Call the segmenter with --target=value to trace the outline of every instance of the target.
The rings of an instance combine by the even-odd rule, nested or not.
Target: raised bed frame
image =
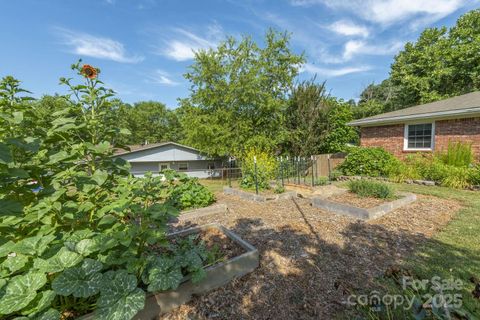
[[[413,202],[417,199],[416,195],[412,193],[399,193],[401,198],[392,201],[370,208],[360,208],[350,205],[340,203],[329,200],[327,198],[313,197],[312,200],[312,206],[318,208],[340,214],[352,216],[359,219],[366,220],[375,219],[388,213],[396,209],[404,206]]]
[[[189,276],[186,276],[183,281],[177,289],[153,294],[147,294],[144,309],[138,312],[133,319],[142,320],[156,319],[161,315],[174,309],[189,301],[193,295],[200,295],[225,285],[235,278],[241,277],[251,272],[259,266],[259,254],[257,249],[233,232],[218,224],[214,223],[191,228],[169,234],[168,237],[177,236],[185,236],[196,233],[202,230],[213,228],[218,229],[234,242],[246,251],[238,256],[212,266],[205,268],[206,276],[203,280],[195,284],[191,281]],[[91,320],[95,319],[94,312],[79,318],[82,320]]]
[[[224,185],[223,190],[224,194],[238,196],[243,199],[246,200],[258,202],[275,201],[281,199],[289,199],[297,197],[297,191],[289,191],[274,195],[258,195],[254,193],[233,188]]]

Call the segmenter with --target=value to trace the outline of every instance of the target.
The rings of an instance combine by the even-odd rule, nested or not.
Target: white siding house
[[[160,143],[129,146],[131,151],[125,150],[119,150],[115,152],[114,157],[119,157],[129,162],[131,166],[131,172],[136,176],[142,176],[149,171],[158,174],[158,172],[164,169],[170,168],[193,177],[206,178],[217,175],[213,169],[223,168],[222,159],[217,159],[211,158],[203,154],[197,149],[172,142],[166,142]]]

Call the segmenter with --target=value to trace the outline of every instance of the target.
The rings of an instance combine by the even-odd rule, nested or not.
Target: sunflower
[[[82,74],[87,78],[91,79],[95,79],[96,78],[98,73],[96,68],[93,67],[87,64],[86,64],[82,66],[81,73]]]

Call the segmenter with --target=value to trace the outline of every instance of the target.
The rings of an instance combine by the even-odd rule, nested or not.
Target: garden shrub
[[[355,180],[353,181],[349,181],[348,186],[349,190],[354,193],[362,197],[372,197],[384,199],[390,199],[394,197],[394,191],[392,187],[384,183],[374,181],[364,180]]]
[[[480,165],[478,164],[476,165],[471,167],[469,171],[469,181],[470,185],[477,186],[479,186],[480,184]]]
[[[177,208],[181,210],[205,207],[215,202],[215,198],[214,194],[199,182],[197,178],[188,177],[185,173],[178,173],[170,169],[172,172],[163,172],[164,174],[172,185],[170,193],[167,199],[168,202]]]
[[[277,167],[277,163],[274,157],[270,154],[264,151],[257,150],[256,148],[251,148],[243,155],[241,164],[242,168],[242,180],[240,186],[246,189],[255,189],[255,170],[254,157],[256,157],[257,167],[257,180],[259,190],[270,189],[270,182],[275,176],[276,171]]]
[[[450,166],[461,167],[467,167],[473,163],[474,159],[472,148],[470,143],[458,142],[454,142],[450,141],[447,148],[446,152],[441,152],[435,156],[445,164]]]
[[[113,144],[117,136],[129,133],[109,124],[113,91],[106,89],[98,78],[99,70],[79,62],[71,67],[83,78],[82,84],[74,84],[72,79],[61,79],[61,83],[68,87],[69,95],[65,96],[66,106],[51,115],[51,127],[35,126],[37,120],[34,108],[28,108],[29,97],[18,97],[26,93],[13,77],[6,77],[0,83],[0,230],[0,319],[61,319],[66,315],[79,316],[94,311],[94,319],[128,320],[144,307],[146,291],[154,292],[176,288],[186,274],[192,275],[192,281],[198,281],[204,274],[203,265],[209,261],[201,245],[191,242],[174,245],[166,239],[167,222],[179,212],[168,200],[171,185],[161,177],[134,178],[129,172],[129,166],[124,160],[112,158],[114,148],[121,147]]]
[[[388,176],[391,168],[397,166],[400,161],[382,148],[372,148],[358,147],[353,149],[347,156],[344,162],[337,167],[344,175],[348,175],[350,176],[355,175],[375,177],[382,176]]]
[[[329,184],[329,178],[325,176],[322,176],[318,177],[315,181],[315,185],[319,186],[323,186]]]

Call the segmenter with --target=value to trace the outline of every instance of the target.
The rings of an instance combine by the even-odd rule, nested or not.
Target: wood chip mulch
[[[389,199],[382,199],[371,197],[361,197],[354,193],[350,192],[344,192],[346,193],[336,194],[331,196],[326,199],[336,202],[353,206],[359,208],[371,208],[394,200]]]
[[[390,266],[399,264],[414,253],[415,249],[446,224],[461,207],[457,202],[419,195],[417,201],[403,208],[394,211],[376,220],[365,222],[313,208],[308,199],[282,200],[263,203],[254,203],[231,196],[218,194],[218,202],[227,204],[230,209],[227,214],[218,214],[184,222],[177,226],[181,228],[215,222],[222,224],[256,247],[260,253],[260,267],[251,273],[203,296],[196,297],[190,302],[163,316],[162,319],[332,319],[347,308],[345,304],[346,298],[352,293],[369,291],[378,288],[375,278],[383,274]]]

